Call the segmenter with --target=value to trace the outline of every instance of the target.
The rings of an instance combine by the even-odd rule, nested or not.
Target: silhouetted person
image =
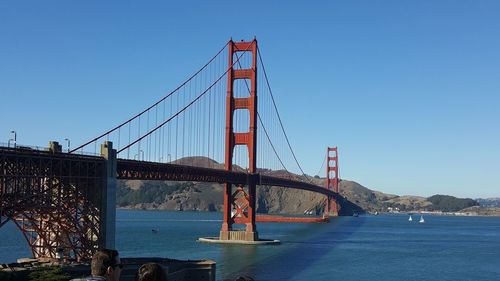
[[[157,263],[146,263],[141,266],[138,270],[137,276],[136,279],[138,281],[167,281],[167,277],[165,272],[162,266]]]
[[[120,279],[121,272],[123,268],[123,264],[121,264],[118,251],[109,249],[98,249],[92,258],[91,265],[91,276],[83,279],[74,279],[72,280],[101,281],[119,281]]]

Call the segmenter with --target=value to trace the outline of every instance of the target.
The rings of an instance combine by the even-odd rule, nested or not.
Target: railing
[[[21,145],[17,144],[14,142],[7,143],[3,142],[0,142],[0,147],[3,147],[17,149],[31,150],[44,151],[48,151],[48,147],[44,147],[28,145]]]
[[[50,147],[45,147],[29,145],[21,145],[17,144],[13,145],[8,143],[0,142],[0,149],[15,152],[20,152],[26,154],[32,153],[33,154],[48,153],[52,153],[49,148]],[[98,153],[86,152],[81,151],[70,154],[65,150],[60,151],[62,152],[57,152],[57,155],[62,156],[69,156],[73,155],[75,156],[90,157],[100,157],[102,156]]]

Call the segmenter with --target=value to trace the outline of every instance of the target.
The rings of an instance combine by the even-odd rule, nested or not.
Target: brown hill
[[[138,181],[129,181],[119,181],[118,203],[120,207],[153,209],[176,210],[221,211],[223,204],[223,186],[219,184],[194,182],[190,183]],[[402,196],[387,194],[369,189],[354,181],[342,180],[339,187],[340,193],[344,198],[341,203],[341,214],[349,215],[355,212],[384,212],[390,210],[409,211],[425,210],[433,205],[426,198],[415,196]],[[325,196],[315,193],[301,190],[267,186],[258,186],[257,191],[257,211],[261,213],[288,214],[302,214],[306,211],[312,211],[317,214],[321,214],[325,204]],[[222,169],[224,165],[206,157],[188,157],[172,162],[176,164],[199,166]],[[272,176],[300,178],[300,176],[281,170],[276,171],[266,170],[259,170],[260,173]],[[325,178],[309,178],[315,185],[325,186]],[[244,171],[239,166],[235,170]],[[154,195],[150,192],[154,189]]]

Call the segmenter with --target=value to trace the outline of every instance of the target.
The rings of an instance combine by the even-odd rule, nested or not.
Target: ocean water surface
[[[472,217],[426,216],[426,222],[421,224],[416,220],[409,222],[407,215],[388,215],[333,218],[329,224],[258,223],[257,227],[261,238],[281,240],[282,245],[264,245],[256,246],[204,244],[196,241],[200,237],[217,236],[221,225],[222,213],[117,210],[117,247],[122,257],[155,256],[182,259],[211,259],[217,262],[217,280],[231,280],[240,275],[250,276],[257,280],[467,280],[500,280],[500,217]],[[0,228],[0,263],[13,262],[16,258],[30,256],[30,252],[22,236],[11,222]]]

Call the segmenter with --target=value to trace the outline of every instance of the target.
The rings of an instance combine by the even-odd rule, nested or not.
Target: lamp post
[[[67,143],[68,153],[70,152],[70,139],[66,138],[64,139]]]
[[[14,134],[14,138],[9,140],[9,145],[8,145],[10,148],[10,141],[12,140],[14,144],[14,148],[16,147],[17,143],[17,132],[13,130],[9,133]]]
[[[172,162],[171,161],[171,154],[168,154],[167,157],[168,163]]]

